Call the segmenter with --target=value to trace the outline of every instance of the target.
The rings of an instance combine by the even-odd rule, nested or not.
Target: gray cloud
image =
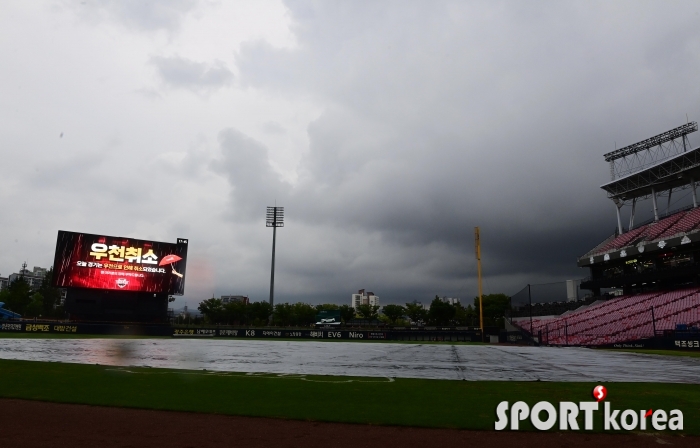
[[[164,30],[171,33],[178,30],[185,15],[193,11],[198,5],[198,0],[151,0],[147,1],[131,0],[84,0],[86,1],[68,3],[87,21],[106,20],[113,20],[129,28],[141,31],[151,31]]]
[[[270,135],[282,135],[286,134],[286,130],[280,123],[272,121],[268,121],[262,124],[262,128],[263,132]]]
[[[228,129],[221,132],[219,136],[219,141],[223,157],[222,160],[212,162],[212,170],[226,176],[232,188],[231,197],[234,209],[233,214],[237,219],[252,220],[259,220],[264,212],[266,205],[274,205],[274,201],[279,198],[283,203],[287,196],[290,186],[285,184],[272,169],[268,160],[268,151],[266,147],[235,129]]]
[[[377,292],[385,303],[429,298],[435,294],[471,297],[476,293],[472,227],[480,226],[486,291],[513,293],[526,284],[584,277],[575,259],[614,231],[615,209],[599,188],[610,176],[602,154],[681,124],[699,117],[700,36],[696,31],[696,3],[585,2],[287,2],[286,9],[224,2],[212,8],[189,2],[88,2],[45,11],[14,2],[0,20],[8,39],[0,41],[0,55],[11,69],[0,71],[0,129],[4,149],[0,166],[0,199],[12,211],[0,214],[0,271],[7,274],[25,259],[40,266],[50,263],[57,228],[171,241],[184,236],[192,241],[186,298],[190,306],[215,293],[249,294],[255,300],[267,299],[271,236],[264,223],[265,207],[277,203],[287,208],[287,225],[277,233],[277,301],[293,300],[347,302],[350,292],[365,287]],[[649,217],[650,205],[644,202],[637,207],[637,221]],[[688,202],[687,192],[674,193],[674,208]],[[236,67],[223,63],[234,53]],[[35,30],[51,30],[50,38]]]
[[[423,264],[418,275],[426,282],[412,291],[416,296],[440,288],[446,293],[455,292],[454,285],[465,281],[473,287],[473,227],[481,226],[487,276],[499,279],[494,289],[510,292],[521,283],[583,277],[574,260],[614,231],[614,211],[598,187],[607,178],[602,155],[616,138],[641,139],[678,124],[684,109],[698,110],[687,91],[699,89],[687,75],[698,70],[699,60],[686,54],[700,42],[689,19],[676,23],[672,16],[646,4],[634,23],[619,31],[617,21],[571,3],[552,5],[546,9],[511,4],[441,2],[438,6],[417,3],[403,9],[387,4],[324,5],[289,2],[300,47],[290,50],[273,48],[262,40],[245,45],[237,58],[243,84],[294,98],[309,94],[327,106],[321,117],[309,126],[310,147],[299,168],[300,178],[286,202],[289,217],[309,225],[333,227],[341,240],[353,231],[379,235],[387,270],[397,254],[403,254],[419,265],[428,253],[437,258],[433,265]],[[669,35],[677,39],[675,51],[687,56],[664,58],[679,74],[674,88],[655,78],[665,76],[667,64],[648,55],[669,46]],[[405,277],[388,281],[384,285],[391,299],[405,294]],[[355,277],[372,277],[371,270],[357,266]],[[659,108],[652,113],[640,113],[648,103]],[[664,25],[655,30],[651,24],[658,18]],[[634,4],[614,8],[620,13]]]
[[[167,86],[174,88],[179,88],[189,90],[196,92],[211,92],[228,85],[232,82],[234,75],[226,66],[223,62],[217,61],[210,65],[193,61],[179,56],[165,57],[153,56],[150,62],[155,66],[160,77]]]

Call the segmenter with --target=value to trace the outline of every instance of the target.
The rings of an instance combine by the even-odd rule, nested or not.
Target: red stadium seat
[[[598,345],[635,340],[654,336],[654,323],[657,331],[675,328],[676,323],[695,324],[700,322],[700,288],[687,288],[682,290],[640,294],[616,298],[595,306],[554,319],[545,320],[533,319],[532,334],[537,334],[541,331],[545,342],[551,345]],[[522,322],[521,328],[529,331],[530,321]],[[652,306],[654,310],[654,321],[652,321]]]

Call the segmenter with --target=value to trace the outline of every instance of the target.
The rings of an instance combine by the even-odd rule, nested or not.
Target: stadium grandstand
[[[578,259],[578,266],[589,269],[590,275],[581,281],[579,288],[590,292],[584,300],[575,299],[572,303],[544,304],[529,305],[514,312],[513,316],[530,316],[511,321],[541,343],[553,345],[584,345],[593,346],[645,340],[677,331],[700,331],[700,209],[695,188],[700,177],[700,147],[691,148],[687,135],[698,130],[696,121],[679,127],[604,155],[610,165],[611,181],[601,186],[616,207],[617,226],[615,232]],[[650,198],[654,216],[647,221],[635,224],[635,210],[639,202]],[[672,194],[689,189],[693,205],[670,211]],[[621,211],[625,207],[629,207],[629,225],[624,228]],[[666,211],[659,211],[660,198],[667,198]]]

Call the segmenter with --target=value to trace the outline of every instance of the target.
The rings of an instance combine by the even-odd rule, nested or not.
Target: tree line
[[[60,290],[52,286],[53,266],[46,273],[39,288],[33,291],[29,284],[23,277],[19,277],[9,284],[8,287],[0,292],[0,301],[5,303],[4,308],[19,314],[26,318],[63,318],[65,315],[63,308],[60,304],[61,296]]]
[[[315,324],[318,313],[322,311],[338,311],[344,324],[357,319],[372,321],[378,320],[389,325],[409,326],[412,322],[420,324],[444,326],[453,325],[479,327],[479,298],[474,298],[474,305],[449,304],[436,297],[432,301],[428,309],[418,304],[406,303],[405,306],[392,304],[383,307],[368,305],[359,305],[355,311],[350,305],[323,304],[314,306],[306,303],[282,303],[275,305],[273,309],[268,302],[255,302],[248,304],[241,302],[223,303],[221,299],[213,298],[202,301],[197,309],[202,313],[205,323],[214,324],[243,325],[263,326],[268,324],[272,315],[272,325],[308,327]],[[0,293],[0,302],[5,302],[5,308],[28,318],[65,318],[65,312],[60,303],[61,295],[59,289],[52,286],[53,266],[47,272],[39,288],[33,291],[24,278],[19,277]],[[484,325],[503,327],[505,311],[510,309],[510,298],[504,294],[483,295]],[[197,318],[197,323],[203,323]]]
[[[283,326],[309,326],[315,324],[318,312],[326,310],[336,310],[340,312],[341,319],[346,322],[354,318],[355,314],[354,310],[348,305],[323,304],[314,306],[301,302],[292,304],[282,303],[275,305],[273,309],[268,302],[255,302],[248,304],[241,302],[235,302],[223,303],[221,299],[211,298],[201,302],[198,309],[206,319],[207,323],[216,324],[241,325],[267,325],[272,315],[272,325]]]
[[[322,311],[338,311],[343,323],[347,324],[354,320],[359,319],[371,321],[378,320],[389,325],[408,326],[412,323],[443,326],[453,325],[479,327],[479,299],[475,297],[473,306],[447,303],[436,296],[432,301],[428,309],[418,304],[406,303],[405,306],[392,304],[383,306],[359,305],[356,310],[348,305],[324,304],[314,306],[306,303],[281,303],[271,307],[268,302],[255,302],[248,304],[241,302],[223,303],[221,299],[213,298],[202,301],[198,308],[207,324],[246,325],[261,326],[270,323],[276,326],[292,326],[307,327],[316,323],[317,314]],[[483,295],[483,313],[485,326],[495,326],[503,328],[505,311],[510,309],[510,297],[504,294]]]

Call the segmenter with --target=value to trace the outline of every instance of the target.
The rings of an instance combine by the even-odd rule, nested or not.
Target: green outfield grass
[[[0,397],[107,406],[112,406],[335,422],[490,430],[494,427],[496,405],[502,401],[526,401],[532,405],[538,401],[590,401],[594,383],[504,382],[491,382],[374,378],[228,373],[142,368],[124,368],[92,365],[0,360]],[[683,384],[605,383],[608,390],[608,399],[615,409],[680,409],[684,412],[685,434],[700,435],[700,386]],[[602,406],[595,424],[596,432],[602,428]],[[529,423],[523,422],[522,427],[529,429]]]

